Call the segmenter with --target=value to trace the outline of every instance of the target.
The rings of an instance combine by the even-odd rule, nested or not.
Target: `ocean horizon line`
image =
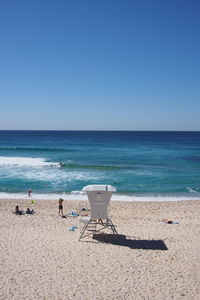
[[[9,131],[9,132],[13,131],[28,132],[33,132],[33,131],[38,132],[42,131],[43,132],[81,132],[140,132],[138,133],[145,132],[178,132],[176,133],[185,132],[200,132],[200,130],[161,130],[138,130],[120,129],[0,129],[0,132],[4,132]]]

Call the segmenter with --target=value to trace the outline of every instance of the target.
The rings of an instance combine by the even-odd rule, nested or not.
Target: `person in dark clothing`
[[[63,216],[63,203],[64,199],[60,198],[59,201],[59,215],[62,216]]]

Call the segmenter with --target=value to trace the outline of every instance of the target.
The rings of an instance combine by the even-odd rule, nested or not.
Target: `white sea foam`
[[[30,169],[25,169],[27,170],[21,169],[17,170],[15,169],[9,170],[8,169],[6,175],[4,172],[4,177],[9,177],[14,179],[33,180],[38,180],[46,182],[55,183],[53,184],[57,183],[59,184],[64,182],[68,182],[85,180],[89,180],[93,181],[97,179],[98,178],[99,180],[103,179],[103,175],[92,172],[87,172],[81,173],[77,171],[73,171],[63,172],[59,170],[61,169],[49,169],[43,168],[41,169],[33,168]]]
[[[60,198],[60,197],[66,200],[82,200],[87,201],[88,199],[86,194],[82,193],[82,191],[75,191],[71,193],[57,193],[59,194],[49,193],[39,194],[33,193],[31,197],[29,198],[27,194],[23,193],[7,193],[1,192],[0,195],[0,199],[25,199],[29,200],[33,199],[38,200],[56,200]],[[182,195],[184,196],[150,196],[152,195],[146,196],[124,195],[115,193],[117,194],[112,195],[111,201],[133,202],[161,202],[170,201],[170,202],[174,201],[195,200],[200,200],[200,196],[195,196],[197,197]]]
[[[47,159],[41,158],[21,157],[6,157],[0,156],[0,166],[55,166],[59,167],[60,165],[59,163],[55,162],[49,162],[45,160]]]
[[[187,190],[192,193],[196,193],[198,192],[190,187],[187,187]]]
[[[0,156],[0,167],[5,167],[2,177],[7,178],[31,180],[36,180],[51,181],[51,183],[61,182],[65,181],[66,182],[71,182],[75,180],[95,180],[97,179],[102,180],[104,175],[97,172],[92,172],[88,171],[83,173],[76,170],[66,171],[64,173],[60,167],[60,163],[56,162],[49,162],[45,160],[47,159],[41,158],[17,157],[4,157]],[[44,167],[49,167],[54,166],[59,168],[41,168]],[[1,173],[0,176],[1,178]]]

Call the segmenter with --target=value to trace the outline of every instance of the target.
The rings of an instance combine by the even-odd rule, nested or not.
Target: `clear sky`
[[[1,0],[0,6],[0,129],[44,129],[67,130],[200,130],[200,0],[194,0],[31,0]]]

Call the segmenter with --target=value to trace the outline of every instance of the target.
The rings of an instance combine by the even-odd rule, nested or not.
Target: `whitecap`
[[[187,187],[187,190],[190,190],[188,191],[192,193],[196,193],[198,192],[190,187]]]
[[[45,158],[41,158],[23,157],[6,157],[0,156],[0,166],[58,166],[59,168],[60,164],[61,163],[55,162],[47,162]]]

